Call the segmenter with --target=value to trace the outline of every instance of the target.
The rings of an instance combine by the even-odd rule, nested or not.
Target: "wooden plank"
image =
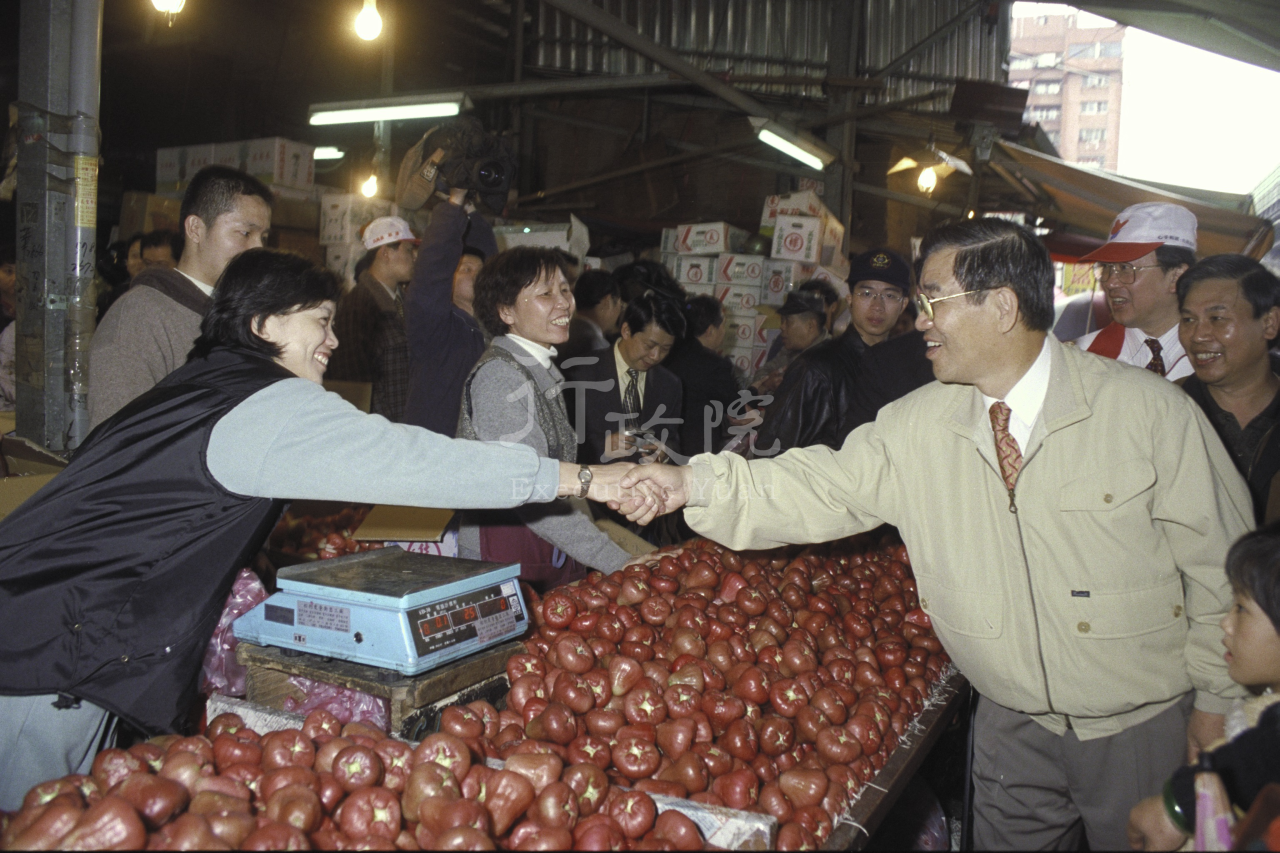
[[[891,755],[872,782],[866,785],[843,819],[837,823],[823,848],[827,850],[858,850],[864,847],[897,801],[905,787],[938,739],[958,712],[968,688],[967,680],[957,671],[938,688],[939,702],[924,711],[916,721],[919,728],[910,744],[901,744]]]
[[[303,653],[288,654],[285,650],[242,642],[237,645],[237,661],[248,669],[248,701],[275,708],[282,708],[285,696],[292,695],[299,700],[298,691],[287,683],[289,677],[296,676],[361,691],[388,700],[390,730],[398,733],[406,718],[419,708],[465,689],[505,671],[506,663],[510,656],[525,651],[522,642],[510,641],[417,676],[404,676],[396,671]]]

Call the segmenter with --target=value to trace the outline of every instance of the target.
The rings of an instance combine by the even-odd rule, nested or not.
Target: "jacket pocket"
[[[1112,640],[1134,637],[1168,629],[1179,623],[1186,624],[1183,586],[1181,579],[1176,577],[1153,588],[1100,593],[1094,590],[1088,599],[1072,598],[1075,622],[1072,626],[1074,634],[1082,639]]]
[[[1002,633],[1003,593],[999,592],[955,589],[935,582],[920,586],[920,604],[932,620],[942,625],[946,631],[965,636],[990,639],[999,637]]]
[[[1132,459],[1119,462],[1101,471],[1069,481],[1062,487],[1059,500],[1059,508],[1064,511],[1080,511],[1109,512],[1124,505],[1151,489],[1157,480],[1154,467],[1146,460]]]

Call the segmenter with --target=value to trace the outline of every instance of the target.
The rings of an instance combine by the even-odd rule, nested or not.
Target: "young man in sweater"
[[[91,427],[96,427],[185,362],[219,277],[231,259],[245,250],[264,246],[271,219],[272,194],[260,181],[240,171],[220,166],[209,166],[195,175],[184,195],[180,213],[185,243],[176,268],[149,267],[136,277],[129,291],[112,305],[95,332],[90,347],[89,409]]]

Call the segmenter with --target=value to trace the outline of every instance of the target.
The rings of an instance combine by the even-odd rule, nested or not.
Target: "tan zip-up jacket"
[[[1232,601],[1223,566],[1229,544],[1253,527],[1249,492],[1208,421],[1186,393],[1153,373],[1063,346],[1050,337],[1051,377],[1042,413],[1033,427],[1014,495],[1015,513],[1000,474],[989,418],[976,387],[933,383],[882,409],[877,420],[854,431],[838,452],[821,446],[793,450],[773,460],[746,461],[732,454],[694,457],[691,500],[685,518],[696,531],[734,548],[766,548],[786,544],[824,542],[888,523],[898,527],[910,553],[922,605],[956,664],[986,698],[1033,717],[1056,734],[1072,727],[1082,740],[1111,735],[1155,716],[1193,688],[1199,710],[1222,714],[1243,691],[1228,678],[1218,622]]]

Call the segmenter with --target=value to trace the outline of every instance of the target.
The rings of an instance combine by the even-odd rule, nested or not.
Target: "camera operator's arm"
[[[437,205],[432,212],[430,221],[424,232],[405,302],[406,328],[411,348],[416,350],[422,342],[432,341],[447,323],[453,311],[452,286],[455,271],[462,255],[463,239],[468,223],[468,216],[462,206],[451,197],[450,203]]]

